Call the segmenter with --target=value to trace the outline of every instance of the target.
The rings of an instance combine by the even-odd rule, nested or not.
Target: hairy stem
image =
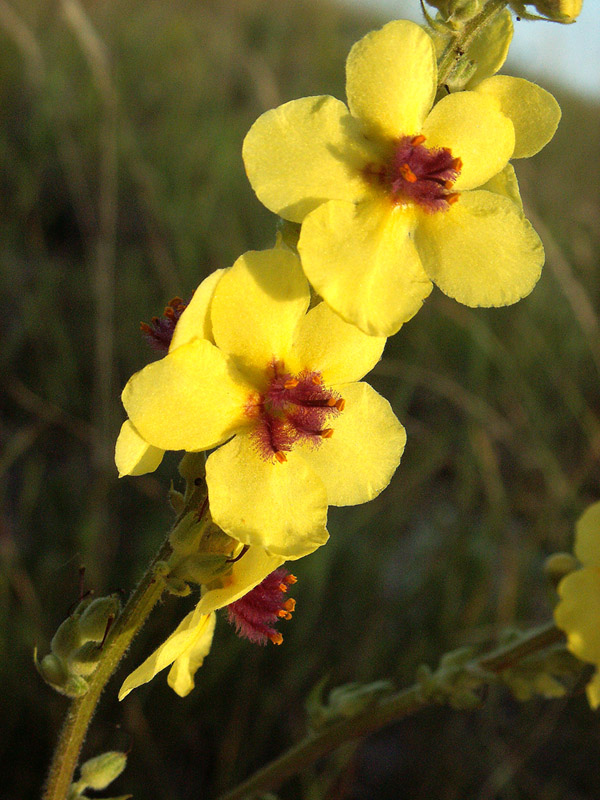
[[[277,759],[258,771],[251,777],[231,791],[221,796],[218,800],[241,800],[259,792],[278,788],[281,784],[342,744],[375,732],[390,723],[398,721],[428,706],[439,703],[437,698],[424,694],[421,684],[417,684],[384,698],[374,705],[369,706],[352,717],[333,722],[313,732]],[[565,636],[551,622],[519,638],[517,642],[499,648],[485,655],[455,667],[456,673],[491,673],[490,678],[516,664],[523,658],[563,640]]]
[[[155,578],[154,568],[157,562],[167,560],[172,552],[167,538],[153,560],[144,576],[132,594],[119,617],[113,626],[102,651],[102,655],[97,668],[89,679],[89,690],[85,695],[73,701],[67,715],[51,764],[44,796],[44,800],[65,800],[77,765],[82,745],[102,691],[136,634],[140,630],[153,608],[160,598],[165,588],[164,582]]]

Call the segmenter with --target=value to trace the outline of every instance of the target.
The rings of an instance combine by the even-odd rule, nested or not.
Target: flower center
[[[257,421],[251,435],[261,455],[267,460],[275,459],[281,463],[287,460],[285,455],[298,443],[307,443],[316,448],[323,440],[333,435],[333,429],[327,425],[329,419],[338,415],[344,409],[344,400],[337,394],[323,385],[321,374],[316,371],[304,371],[296,376],[286,372],[281,362],[274,362],[268,369],[269,386],[263,393],[249,402],[245,413]]]
[[[173,336],[176,325],[187,305],[181,298],[175,296],[166,307],[162,317],[153,317],[150,323],[140,322],[140,328],[143,335],[154,350],[164,353],[168,352]]]
[[[281,644],[284,636],[272,626],[280,619],[290,620],[295,607],[295,602],[293,598],[286,599],[285,595],[290,585],[296,583],[296,577],[288,572],[284,567],[280,567],[269,575],[253,589],[238,600],[227,606],[229,623],[234,624],[238,635],[255,643],[264,644],[269,640],[275,644]]]
[[[461,158],[454,158],[449,148],[430,149],[424,146],[425,136],[419,135],[413,137],[405,136],[395,141],[393,155],[386,164],[378,168],[370,164],[365,171],[367,178],[375,178],[384,188],[390,196],[394,204],[415,203],[429,213],[447,210],[459,197],[459,192],[452,192],[452,188],[462,168]]]

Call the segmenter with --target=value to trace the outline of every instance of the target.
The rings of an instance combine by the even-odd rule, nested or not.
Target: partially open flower
[[[522,212],[509,159],[533,155],[553,136],[561,113],[552,95],[526,80],[494,75],[477,84],[474,91],[452,92],[433,105],[438,85],[434,41],[420,26],[401,19],[367,35],[353,46],[346,64],[348,106],[330,96],[300,98],[265,113],[255,122],[244,142],[243,155],[248,177],[261,202],[280,216],[302,224],[298,247],[305,273],[318,294],[342,317],[372,335],[391,335],[418,311],[435,282],[445,293],[469,306],[500,306],[513,303],[529,293],[539,278],[544,257],[541,242]]]
[[[207,587],[195,609],[186,616],[171,635],[135,670],[125,680],[119,692],[119,700],[123,699],[135,688],[150,681],[159,672],[169,666],[168,683],[179,696],[186,696],[194,687],[194,675],[210,651],[216,619],[215,611],[238,601],[250,592],[281,567],[282,559],[266,553],[262,548],[250,547],[239,559],[233,562],[231,572]],[[269,592],[269,600],[273,593]]]
[[[182,450],[193,452],[218,448],[206,460],[206,477],[212,519],[221,529],[239,542],[258,546],[286,558],[299,558],[326,542],[327,505],[353,505],[371,500],[387,486],[398,464],[405,444],[405,433],[386,400],[365,383],[357,382],[380,358],[386,339],[368,336],[342,320],[323,302],[309,310],[310,290],[296,256],[281,247],[267,251],[246,253],[219,279],[209,305],[199,305],[197,318],[190,303],[176,329],[169,354],[132,377],[123,391],[123,402],[130,419],[124,426],[116,448],[120,474],[139,474],[143,466],[152,465],[151,451]]]

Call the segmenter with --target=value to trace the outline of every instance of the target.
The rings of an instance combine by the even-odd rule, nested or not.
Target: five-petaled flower
[[[371,335],[390,335],[417,312],[435,284],[448,295],[470,306],[499,306],[512,304],[529,293],[539,278],[544,256],[541,242],[522,212],[517,184],[509,159],[533,155],[551,139],[561,111],[551,94],[526,80],[502,76],[487,77],[472,90],[449,94],[433,105],[437,88],[437,67],[433,40],[419,25],[401,19],[367,35],[353,46],[346,65],[348,107],[330,95],[293,100],[260,116],[244,141],[243,154],[248,177],[261,202],[287,220],[303,222],[298,247],[305,273],[318,294],[342,317]]]
[[[223,531],[244,544],[261,546],[272,554],[294,559],[313,551],[327,540],[326,522],[328,505],[353,505],[371,500],[387,486],[401,458],[406,434],[387,402],[365,382],[356,382],[379,361],[386,339],[367,335],[338,317],[323,301],[310,309],[310,289],[296,256],[281,246],[272,250],[246,253],[228,270],[204,282],[180,318],[168,355],[132,376],[122,395],[128,417],[117,443],[116,459],[120,474],[138,474],[156,467],[164,450],[202,451],[217,448],[207,457],[206,478],[212,519]]]
[[[587,508],[577,523],[574,553],[584,567],[568,574],[561,581],[558,588],[560,600],[554,611],[556,624],[567,634],[568,646],[572,653],[582,660],[594,664],[597,669],[587,686],[586,691],[591,707],[595,709],[600,706],[600,501]]]

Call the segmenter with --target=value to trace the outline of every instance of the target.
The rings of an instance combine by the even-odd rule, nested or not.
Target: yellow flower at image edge
[[[576,527],[575,554],[582,564],[582,568],[572,572],[562,579],[558,589],[560,600],[554,612],[556,624],[567,634],[568,646],[572,653],[583,661],[593,664],[598,668],[586,689],[591,708],[597,709],[600,705],[600,503],[596,503],[585,510]]]
[[[202,451],[217,448],[207,459],[206,476],[212,519],[223,531],[244,544],[257,545],[282,558],[300,558],[327,541],[327,505],[353,505],[371,500],[387,486],[399,462],[405,443],[405,432],[386,401],[366,383],[356,382],[379,361],[386,339],[368,336],[345,322],[323,302],[309,310],[310,290],[296,256],[280,247],[269,251],[247,253],[219,277],[211,302],[194,304],[196,295],[178,323],[169,354],[132,377],[123,391],[123,402],[129,418],[116,445],[120,474],[140,474],[141,469],[155,465],[164,450]]]
[[[417,24],[402,20],[392,22],[353,45],[346,66],[348,107],[331,96],[301,98],[267,112],[256,121],[244,141],[243,155],[248,177],[259,199],[270,209],[290,221],[303,222],[298,247],[305,273],[319,295],[341,316],[371,335],[390,335],[417,312],[435,282],[444,293],[470,306],[498,306],[513,303],[530,292],[539,277],[544,257],[542,244],[522,211],[517,184],[509,159],[530,156],[542,148],[553,135],[561,113],[551,94],[526,80],[501,76],[487,77],[472,90],[449,94],[433,106],[438,82],[434,42]]]

